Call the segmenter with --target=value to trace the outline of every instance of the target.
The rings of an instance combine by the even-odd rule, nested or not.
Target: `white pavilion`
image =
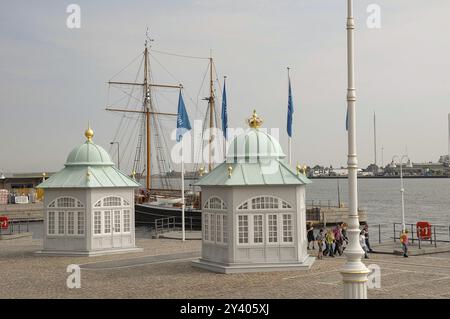
[[[261,128],[262,120],[255,112],[248,121],[250,128],[231,142],[225,161],[208,174],[204,176],[195,184],[202,188],[202,251],[200,260],[192,262],[194,266],[216,272],[225,273],[295,270],[310,268],[315,259],[307,254],[305,191],[305,185],[311,182],[299,170],[293,171],[286,162],[286,157],[278,141]]]
[[[44,225],[43,250],[36,253],[50,255],[84,255],[88,256],[122,252],[141,251],[135,245],[134,190],[139,186],[137,182],[125,175],[115,167],[108,153],[101,147],[92,142],[93,132],[89,127],[85,134],[87,140],[81,145],[72,150],[68,157],[64,168],[40,184],[38,188],[45,190],[44,203]]]

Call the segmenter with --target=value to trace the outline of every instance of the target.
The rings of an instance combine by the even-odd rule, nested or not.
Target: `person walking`
[[[326,246],[326,250],[329,254],[330,257],[335,257],[334,255],[333,248],[333,244],[335,241],[334,235],[331,229],[329,229],[326,234],[325,238]]]
[[[368,226],[367,222],[364,226],[363,231],[364,229],[365,235],[364,233],[365,237],[365,241],[367,248],[370,253],[374,252],[373,251],[370,245],[369,238],[369,233]]]
[[[342,255],[343,250],[342,249],[343,243],[343,239],[342,232],[340,224],[338,224],[335,228],[333,232],[335,240],[335,245],[334,252],[335,256],[338,252],[339,255]]]
[[[315,241],[314,234],[314,229],[311,223],[309,223],[307,229],[307,236],[308,244],[307,249],[311,249],[310,248],[312,242],[312,247],[313,251],[315,249],[314,244],[314,239]]]
[[[403,257],[408,257],[408,250],[409,240],[408,235],[409,231],[407,229],[403,231],[400,237],[400,241],[402,245],[403,255]]]
[[[316,239],[318,246],[318,259],[323,259],[323,248],[325,237],[323,227],[319,232],[315,239]]]
[[[368,249],[366,244],[365,231],[363,230],[361,230],[360,235],[360,244],[363,250],[365,255],[364,257],[367,259],[369,259],[368,253]]]

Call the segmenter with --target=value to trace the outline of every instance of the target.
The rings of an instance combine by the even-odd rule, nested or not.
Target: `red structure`
[[[429,222],[421,221],[419,222],[417,222],[416,226],[417,230],[417,234],[418,238],[423,239],[431,239],[432,233],[431,229],[431,225]]]
[[[8,229],[9,225],[9,220],[7,216],[0,216],[0,228],[3,229]]]

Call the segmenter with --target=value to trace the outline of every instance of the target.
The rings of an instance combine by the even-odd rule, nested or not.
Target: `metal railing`
[[[306,207],[315,207],[334,208],[339,208],[339,205],[335,204],[331,204],[336,201],[332,200],[329,200],[331,199],[325,200],[316,200],[312,199],[314,200],[307,200],[305,201]]]
[[[431,236],[427,236],[425,240],[422,236],[418,236],[421,230],[416,224],[408,223],[404,225],[409,232],[408,235],[410,243],[413,244],[417,243],[420,248],[423,244],[428,243],[436,247],[438,243],[450,243],[450,225],[430,225],[431,231]],[[387,224],[369,224],[369,235],[371,243],[385,243],[391,241],[395,242],[400,239],[402,228],[402,224],[398,222]]]
[[[156,235],[167,232],[174,231],[182,229],[182,217],[174,216],[156,219],[152,221],[145,222],[138,223],[147,226],[150,233]],[[201,230],[201,217],[185,217],[185,230],[188,231]]]

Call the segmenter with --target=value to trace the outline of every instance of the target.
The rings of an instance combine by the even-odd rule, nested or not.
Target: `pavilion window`
[[[74,235],[75,233],[75,212],[69,211],[71,212],[67,212],[67,234],[70,235]]]
[[[57,199],[57,207],[63,208],[70,207],[75,207],[75,199],[70,197],[62,197]]]
[[[249,242],[249,234],[248,219],[248,215],[238,215],[238,240],[239,244],[245,244]]]
[[[55,212],[51,211],[52,212],[48,212],[48,234],[51,235],[55,234]]]
[[[103,212],[104,216],[104,233],[106,234],[110,234],[111,232],[111,211],[108,210]]]
[[[216,239],[216,215],[214,214],[210,214],[210,241],[213,241],[213,243]]]
[[[99,211],[95,211],[94,214],[94,234],[101,234],[101,212]]]
[[[109,207],[114,206],[121,206],[122,202],[120,197],[114,196],[109,196],[103,199],[103,206]]]
[[[223,243],[227,243],[228,241],[228,234],[227,219],[227,215],[224,214],[220,217],[222,217],[222,225]]]
[[[263,215],[253,215],[253,242],[256,244],[263,243]]]
[[[65,212],[58,212],[58,234],[60,235],[64,235],[65,233]]]
[[[271,243],[277,243],[278,241],[278,230],[277,215],[275,214],[269,214],[268,217],[268,242]]]
[[[130,218],[131,220],[130,214],[130,210],[124,210],[123,213],[123,232],[127,233],[130,232],[130,223],[131,225]]]
[[[218,243],[222,243],[223,241],[222,224],[223,219],[222,218],[223,215],[221,214],[217,214],[216,217],[216,227],[217,225],[216,232],[216,240]]]
[[[284,214],[282,215],[283,221],[283,242],[293,242],[293,227],[292,214]]]
[[[205,241],[209,241],[209,214],[205,213],[204,216],[203,221],[205,222],[203,223],[204,239]]]
[[[114,212],[114,233],[120,233],[121,231],[121,216],[120,211],[116,210]]]
[[[79,211],[77,214],[77,227],[78,235],[84,235],[85,223],[84,224],[85,219],[84,216],[84,212]]]

